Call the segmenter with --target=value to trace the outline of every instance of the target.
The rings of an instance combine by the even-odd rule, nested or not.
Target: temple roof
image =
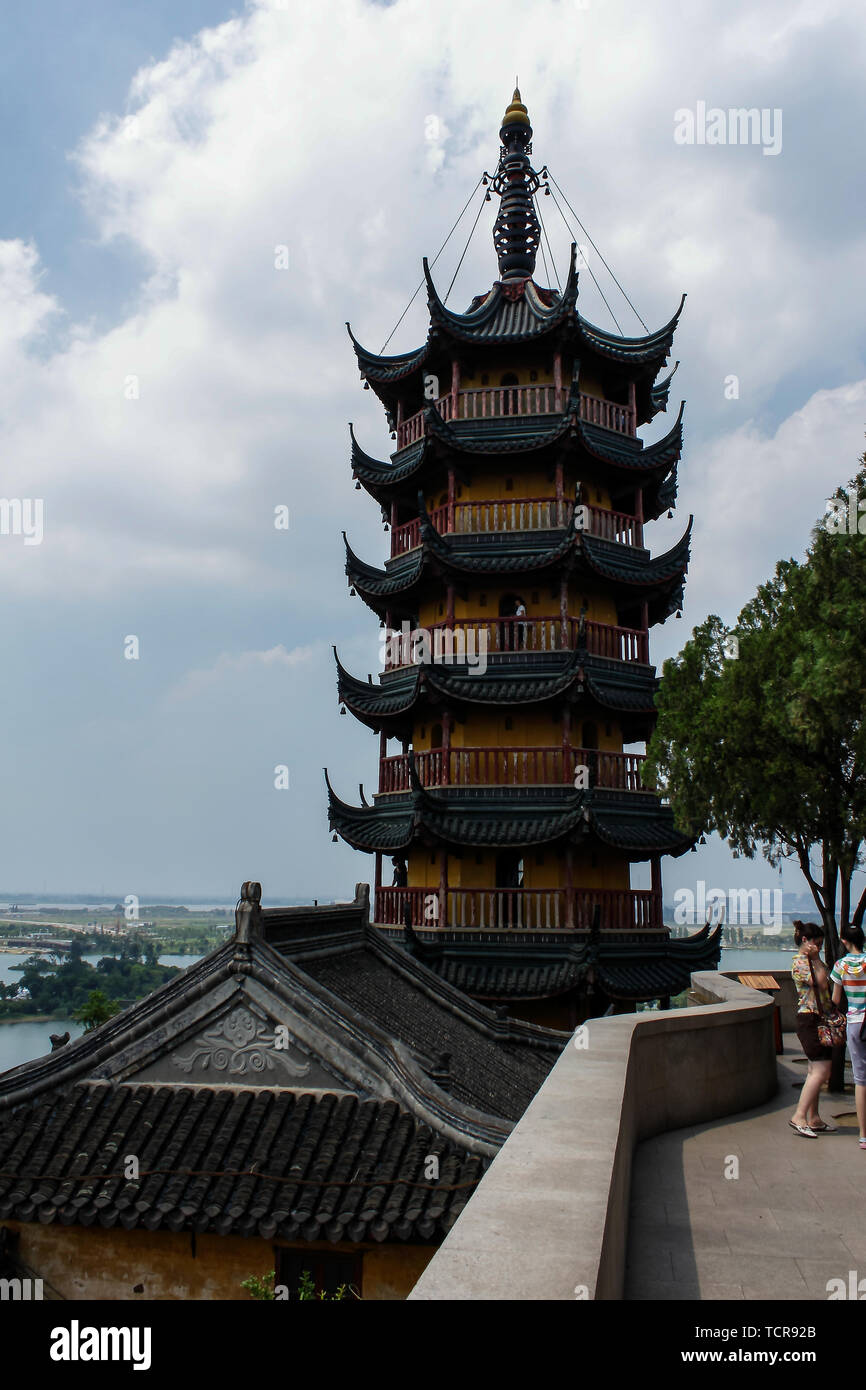
[[[437,328],[456,340],[488,345],[525,343],[548,333],[569,320],[575,311],[578,289],[576,247],[572,245],[568,277],[563,291],[540,287],[530,278],[509,283],[498,282],[484,295],[476,297],[468,311],[460,313],[449,310],[440,298],[432,278],[426,256],[423,261],[432,328]]]
[[[667,552],[653,559],[644,548],[626,546],[576,529],[576,513],[566,526],[549,530],[515,530],[474,533],[440,533],[434,528],[419,493],[420,545],[378,567],[361,560],[353,551],[344,532],[347,580],[375,612],[383,615],[387,608],[394,614],[415,611],[428,575],[483,576],[541,575],[547,570],[600,577],[606,581],[610,592],[621,597],[649,599],[651,624],[662,620],[681,605],[684,579],[689,564],[692,517],[682,538]]]
[[[544,654],[526,653],[521,661],[502,665],[489,665],[483,676],[466,666],[412,665],[382,675],[378,683],[366,682],[351,675],[342,665],[335,653],[338,675],[338,698],[355,716],[377,730],[392,726],[426,703],[476,706],[528,706],[558,699],[590,700],[602,710],[654,717],[656,680],[653,668],[638,663],[615,663],[578,649]]]
[[[311,1240],[432,1239],[451,1226],[482,1172],[541,1083],[564,1040],[563,1035],[502,1018],[469,1000],[369,925],[366,886],[360,885],[353,904],[320,908],[260,910],[253,885],[245,885],[235,938],[80,1040],[0,1075],[0,1216],[26,1220],[193,1230]],[[126,1180],[118,1153],[139,1156],[141,1177]],[[440,1184],[425,1181],[424,1157],[440,1154]]]
[[[639,940],[620,941],[603,933],[535,932],[516,941],[510,932],[507,939],[501,934],[461,932],[459,940],[446,940],[440,935],[396,929],[388,930],[440,976],[478,998],[501,999],[547,998],[572,991],[582,983],[601,986],[607,997],[631,1001],[674,996],[689,987],[691,972],[717,968],[721,947],[721,925],[711,932],[705,927],[683,941],[655,935]]]
[[[641,486],[645,491],[644,514],[651,521],[670,505],[675,497],[675,472],[683,444],[683,404],[669,433],[648,445],[635,436],[622,435],[580,420],[575,397],[571,397],[561,415],[445,421],[433,404],[425,409],[425,435],[387,460],[374,459],[361,448],[350,425],[352,476],[383,505],[395,495],[409,499],[432,473],[439,477],[455,456],[464,456],[467,468],[485,465],[494,470],[501,455],[524,454],[576,450],[576,458],[605,478],[613,489]],[[672,477],[674,490],[670,500],[658,501],[659,489]],[[549,462],[539,458],[536,467]]]
[[[412,790],[379,798],[375,805],[352,806],[337,797],[327,776],[330,827],[356,850],[396,853],[421,840],[452,846],[503,848],[544,845],[567,840],[576,843],[594,835],[600,842],[622,850],[635,862],[658,853],[681,854],[692,848],[692,839],[675,829],[671,807],[662,805],[653,793],[623,793],[599,788],[577,790],[570,786],[502,786],[421,788],[416,779]]]

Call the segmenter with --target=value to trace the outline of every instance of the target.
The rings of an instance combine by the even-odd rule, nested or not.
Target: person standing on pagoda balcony
[[[406,860],[396,856],[392,858],[393,872],[392,887],[405,888],[408,883],[408,874]]]
[[[515,645],[517,650],[525,650],[527,645],[527,625],[525,621],[516,623],[514,628],[515,632]],[[515,603],[514,612],[514,617],[518,619],[525,619],[527,615],[527,611],[523,598],[518,596]]]
[[[866,955],[864,951],[864,932],[860,926],[849,925],[839,933],[847,954],[836,962],[829,974],[834,986],[833,1002],[838,1008],[845,995],[847,1002],[847,1043],[853,1071],[855,1090],[855,1101],[859,1130],[859,1147],[866,1152]]]
[[[795,943],[801,948],[792,963],[792,976],[798,992],[797,1034],[808,1063],[808,1071],[794,1116],[788,1121],[791,1128],[802,1137],[815,1138],[821,1133],[834,1131],[836,1127],[821,1120],[818,1105],[821,1088],[829,1080],[832,1062],[832,1049],[820,1041],[818,1029],[821,1014],[830,1011],[830,998],[828,972],[820,957],[824,939],[823,929],[815,923],[795,922]]]

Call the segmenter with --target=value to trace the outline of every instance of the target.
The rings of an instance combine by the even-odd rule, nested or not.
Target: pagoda
[[[530,164],[532,126],[517,89],[500,127],[501,157],[488,191],[501,199],[493,233],[500,278],[462,314],[445,307],[424,260],[430,324],[423,347],[397,356],[371,354],[350,334],[362,377],[383,404],[397,448],[388,462],[367,455],[350,428],[353,477],[381,507],[392,551],[382,568],[359,558],[345,541],[349,584],[381,620],[384,668],[376,682],[359,680],[337,662],[340,705],[379,735],[379,783],[371,804],[349,805],[327,783],[333,836],[375,856],[374,923],[454,985],[529,1019],[558,1027],[683,990],[692,971],[717,963],[720,933],[704,929],[685,941],[672,941],[662,921],[661,857],[694,847],[674,826],[673,813],[642,781],[642,750],[654,727],[657,680],[649,655],[649,629],[681,610],[692,522],[672,549],[654,557],[644,545],[644,526],[675,506],[683,408],[667,435],[645,446],[637,431],[666,409],[673,372],[662,377],[683,303],[665,327],[641,337],[623,337],[591,324],[579,311],[575,246],[563,290],[540,285],[534,277],[541,232],[534,198],[544,179]],[[649,861],[651,888],[631,887],[631,865]]]

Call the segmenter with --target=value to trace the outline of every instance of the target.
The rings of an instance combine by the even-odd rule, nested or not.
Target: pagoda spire
[[[540,237],[540,229],[533,202],[540,181],[530,162],[532,127],[518,87],[515,87],[512,99],[506,110],[500,131],[501,151],[499,163],[491,184],[493,191],[502,199],[494,227],[493,236],[502,282],[519,281],[532,276]]]

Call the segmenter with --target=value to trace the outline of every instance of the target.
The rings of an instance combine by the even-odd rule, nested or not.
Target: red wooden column
[[[395,539],[397,527],[398,510],[396,501],[392,501],[390,516],[391,542],[391,558],[394,558],[396,551],[396,541]]]
[[[460,380],[460,368],[459,361],[455,358],[452,362],[451,391],[452,403],[452,419],[458,419],[458,400]]]
[[[451,711],[445,710],[443,714],[442,724],[443,732],[444,784],[451,785],[451,767],[450,763],[451,737],[453,718]]]
[[[455,618],[454,617],[454,599],[455,597],[453,584],[449,583],[446,588],[446,620],[448,628],[453,630]]]
[[[574,897],[573,874],[573,846],[569,843],[565,849],[565,901],[566,905],[565,924],[567,929],[574,929]]]
[[[635,491],[634,513],[636,518],[636,533],[635,540],[637,545],[643,545],[643,530],[644,522],[643,499],[643,490],[639,486]]]
[[[558,413],[562,411],[562,357],[561,352],[557,352],[554,356],[553,364],[554,386],[554,401],[555,411]]]
[[[455,530],[455,512],[456,490],[456,482],[453,467],[449,466],[448,473],[448,519],[447,530],[452,534]]]
[[[446,925],[447,907],[448,875],[447,869],[448,863],[447,849],[442,849],[440,863],[439,906],[439,913],[437,925],[441,927]]]
[[[385,760],[387,756],[387,736],[384,730],[380,732],[379,755],[379,792],[381,793],[386,790],[384,783],[385,771]]]
[[[636,435],[636,405],[635,384],[633,378],[629,384],[629,395],[630,433]]]
[[[643,631],[648,634],[649,623],[648,622],[648,603],[645,599],[641,605],[641,626]]]
[[[566,649],[569,644],[568,627],[568,584],[567,577],[563,575],[560,588],[560,603],[561,645],[562,649]]]
[[[571,706],[566,704],[563,709],[562,722],[562,757],[563,763],[562,782],[573,781],[573,776],[569,779],[568,771],[569,767],[568,756],[571,745],[571,727],[572,715]]]
[[[564,525],[564,513],[563,502],[564,498],[563,469],[562,460],[558,459],[556,466],[555,476],[556,498],[556,517],[557,525]]]
[[[662,886],[660,859],[659,855],[653,855],[651,859],[652,921],[653,926],[661,926],[663,921]]]

